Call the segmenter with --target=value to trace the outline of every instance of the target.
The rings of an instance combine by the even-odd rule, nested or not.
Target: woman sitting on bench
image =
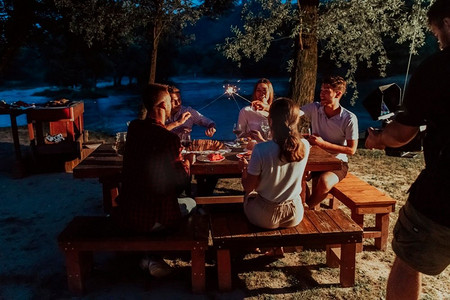
[[[242,158],[239,164],[242,171],[242,183],[245,192],[244,209],[246,216],[253,225],[268,229],[275,229],[281,227],[292,227],[298,225],[303,217],[304,209],[300,195],[302,187],[301,181],[309,155],[309,143],[298,133],[298,124],[300,117],[300,109],[293,101],[287,98],[278,98],[271,106],[269,112],[269,123],[272,134],[273,140],[257,144],[253,150],[250,162]]]

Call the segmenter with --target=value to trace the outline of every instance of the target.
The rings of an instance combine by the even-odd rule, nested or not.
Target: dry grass
[[[389,244],[385,252],[367,250],[357,254],[356,285],[350,288],[341,288],[338,283],[338,269],[330,269],[325,266],[325,252],[317,250],[306,250],[299,252],[287,253],[284,259],[272,260],[260,255],[250,254],[243,256],[235,255],[233,262],[233,285],[235,289],[232,294],[217,295],[214,290],[216,286],[215,270],[212,264],[208,266],[208,294],[216,298],[277,299],[384,299],[387,278],[394,258],[394,254]],[[419,154],[413,158],[403,158],[386,156],[383,151],[371,151],[360,148],[356,154],[350,158],[350,171],[381,190],[385,191],[398,201],[396,211],[391,214],[390,233],[398,216],[398,209],[405,203],[408,189],[424,165],[423,155]],[[450,299],[450,268],[438,276],[424,276],[423,281],[421,299]],[[218,186],[218,192],[229,192],[243,189],[238,179],[221,179]],[[101,134],[90,132],[90,140],[106,140],[111,141],[112,137]],[[11,138],[9,128],[0,129],[1,141],[10,142]],[[21,144],[28,145],[26,128],[20,128]],[[174,259],[171,263],[182,266],[187,264]]]
[[[233,286],[238,286],[245,290],[248,299],[384,299],[387,279],[395,256],[389,243],[386,251],[373,251],[371,247],[373,240],[365,241],[365,250],[357,255],[356,285],[351,288],[341,288],[338,283],[338,269],[330,269],[325,266],[325,252],[316,250],[306,250],[301,252],[287,253],[285,258],[274,261],[261,259],[261,255],[247,255],[241,260],[233,265],[236,276]],[[349,159],[350,171],[381,190],[386,192],[398,201],[395,212],[390,215],[390,241],[392,237],[392,230],[398,215],[398,210],[405,202],[407,198],[407,190],[424,166],[423,154],[419,153],[413,158],[406,158],[386,156],[384,151],[358,149],[357,153]],[[448,267],[443,273],[436,277],[424,275],[423,279],[421,299],[450,299],[450,271]],[[240,188],[238,179],[228,179],[220,181],[219,188],[236,188]],[[368,219],[369,224],[375,221]],[[340,207],[348,211],[345,206]]]

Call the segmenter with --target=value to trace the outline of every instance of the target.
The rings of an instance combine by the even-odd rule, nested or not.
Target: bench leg
[[[363,215],[356,213],[356,211],[352,209],[351,212],[351,217],[355,222],[356,223],[364,230],[364,215]],[[362,242],[357,244],[357,252],[362,252],[363,248],[363,246]]]
[[[326,264],[327,266],[332,268],[336,268],[340,266],[340,262],[341,252],[340,244],[334,244],[332,245],[327,245],[326,248]]]
[[[73,293],[77,295],[81,295],[84,291],[84,284],[83,286],[85,276],[92,263],[92,252],[69,251],[65,251],[68,286],[68,289]]]
[[[192,291],[195,293],[203,293],[205,290],[205,249],[200,246],[198,247],[194,247],[191,251],[191,261],[192,275],[191,273],[192,281]]]
[[[387,243],[388,239],[389,227],[389,213],[385,214],[376,214],[376,224],[375,226],[376,230],[381,232],[381,237],[377,238],[375,238],[375,247],[380,250],[386,250]]]
[[[354,286],[355,280],[355,271],[356,253],[357,243],[351,243],[349,244],[342,244],[341,247],[340,271],[340,282],[343,287],[349,287]]]
[[[217,251],[217,261],[218,281],[218,285],[219,291],[227,291],[231,290],[232,285],[231,282],[231,269],[230,250],[228,249],[220,249],[218,250]]]

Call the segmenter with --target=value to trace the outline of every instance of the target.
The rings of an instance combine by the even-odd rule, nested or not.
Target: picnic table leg
[[[205,253],[206,249],[204,247],[198,246],[191,249],[191,257],[192,279],[191,277],[192,283],[192,291],[195,293],[203,293],[205,290]]]
[[[218,249],[217,252],[217,261],[218,281],[218,285],[219,291],[227,291],[231,290],[232,285],[231,280],[231,269],[230,250],[228,249]]]
[[[118,182],[114,180],[112,180],[108,178],[99,178],[99,180],[102,184],[103,196],[103,206],[105,213],[110,213],[112,209],[112,207],[116,205],[115,201],[119,193],[118,190]]]
[[[86,274],[88,270],[87,269],[90,265],[90,261],[93,253],[87,252],[82,252],[75,250],[71,250],[65,249],[66,264],[68,285],[68,289],[73,293],[77,295],[81,295],[84,291],[84,279]]]
[[[354,220],[361,228],[364,232],[364,215],[360,214],[357,213],[355,209],[352,209],[351,212],[351,216],[352,220]],[[362,252],[363,248],[363,246],[362,242],[357,244],[357,252]]]
[[[340,282],[343,287],[349,287],[354,286],[355,280],[355,273],[356,253],[357,243],[351,243],[347,244],[342,244],[341,247],[340,271]]]
[[[375,244],[376,248],[384,251],[386,248],[388,239],[389,227],[389,213],[385,214],[376,214],[376,222],[375,226],[376,230],[381,232],[381,237],[377,238],[375,238]]]
[[[25,168],[21,153],[19,136],[18,133],[18,128],[17,123],[16,116],[11,113],[10,116],[12,134],[13,142],[15,153],[15,161],[13,169],[13,174],[14,178],[20,178],[24,177],[25,173]]]

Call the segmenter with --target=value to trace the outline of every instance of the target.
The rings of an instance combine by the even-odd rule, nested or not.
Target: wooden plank
[[[232,235],[227,225],[227,219],[226,215],[222,215],[212,214],[210,216],[211,230],[211,234],[213,239],[227,238],[231,238]]]
[[[232,217],[227,217],[227,225],[230,231],[232,238],[241,238],[243,239],[248,238],[252,239],[255,237],[255,233],[263,229],[257,227],[250,224],[247,218],[243,212],[237,212],[232,215]]]
[[[326,212],[322,210],[323,211],[314,211],[317,213],[313,214],[310,214],[309,218],[314,225],[320,233],[341,232],[341,230],[327,214]]]
[[[352,221],[352,219],[348,216],[341,210],[324,210],[333,221],[339,226],[342,231],[347,232],[356,232],[361,230],[361,229],[356,223]]]
[[[217,251],[217,261],[218,283],[218,287],[220,291],[227,291],[231,290],[232,285],[231,276],[231,266],[230,251],[227,249],[220,249],[218,250]]]
[[[218,204],[239,203],[243,203],[244,201],[244,195],[232,195],[230,196],[209,196],[195,197],[195,200],[198,205],[205,204]]]
[[[318,229],[315,226],[311,221],[310,216],[316,213],[313,211],[308,210],[306,211],[305,211],[303,220],[295,228],[300,235],[315,234],[319,233]]]

